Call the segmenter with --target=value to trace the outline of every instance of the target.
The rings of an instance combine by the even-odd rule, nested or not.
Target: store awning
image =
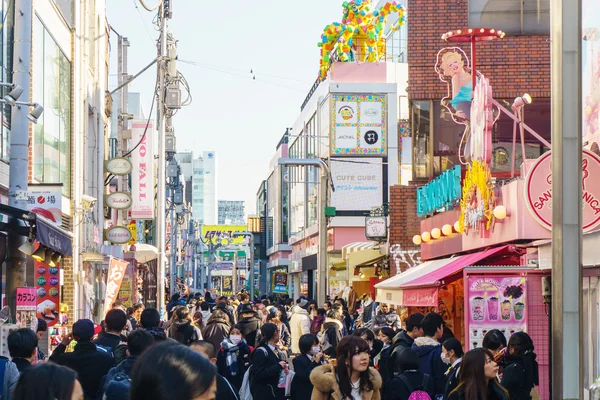
[[[66,256],[72,256],[72,240],[70,234],[62,229],[47,222],[45,222],[43,218],[37,216],[36,221],[36,240],[42,245]]]
[[[355,267],[371,267],[375,265],[373,264],[378,264],[382,263],[387,256],[383,255],[381,255],[375,258],[361,263],[356,265]]]
[[[405,284],[406,288],[412,288],[438,286],[442,284],[443,280],[452,276],[462,271],[466,267],[478,264],[479,262],[495,255],[499,253],[504,252],[510,247],[506,245],[479,252],[458,257],[453,261],[426,274],[422,275],[415,279]]]
[[[150,261],[154,260],[158,258],[158,251],[157,247],[147,244],[140,243],[136,243],[130,247],[130,251],[134,253],[134,259],[139,263],[146,263]]]
[[[342,258],[347,261],[349,254],[350,254],[354,252],[371,249],[373,249],[378,246],[378,242],[354,242],[342,247]]]

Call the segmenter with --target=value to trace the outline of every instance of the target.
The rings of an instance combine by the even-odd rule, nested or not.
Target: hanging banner
[[[37,304],[36,290],[34,287],[21,287],[16,289],[16,324],[23,328],[28,328],[36,331],[37,325],[36,308]]]
[[[468,349],[480,348],[485,334],[492,329],[498,329],[505,335],[507,340],[516,332],[525,332],[527,327],[526,294],[526,281],[524,277],[489,276],[469,276],[467,283],[468,311],[467,315],[469,340],[467,344]]]
[[[154,122],[145,120],[133,120],[131,126],[131,146],[136,149],[131,153],[131,159],[133,167],[131,178],[132,198],[131,219],[154,219],[154,212],[155,208],[154,203],[154,153],[153,146]]]
[[[117,298],[118,293],[125,274],[126,269],[129,263],[125,261],[112,257],[111,257],[109,265],[106,288],[105,305],[105,310],[107,311],[111,309],[112,305]]]
[[[44,319],[49,327],[53,326],[58,322],[60,307],[59,309],[60,295],[60,264],[57,263],[53,268],[48,265],[34,260],[35,275],[36,305],[36,314],[37,318]]]
[[[45,218],[54,225],[60,227],[62,224],[62,185],[41,185],[29,184],[29,189],[27,197],[27,210],[32,212]]]

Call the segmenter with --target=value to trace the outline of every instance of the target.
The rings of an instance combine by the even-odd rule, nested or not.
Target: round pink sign
[[[542,155],[530,168],[525,181],[525,193],[527,206],[533,217],[543,226],[547,229],[552,230],[552,157],[550,151]],[[597,183],[600,179],[600,159],[597,155],[586,150],[583,150],[582,161],[582,190],[583,196],[582,200],[583,204],[582,217],[583,231],[586,232],[592,230],[600,224],[600,187]]]

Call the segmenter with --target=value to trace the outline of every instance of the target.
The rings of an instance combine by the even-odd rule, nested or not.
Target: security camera
[[[30,121],[36,124],[37,124],[39,118],[43,112],[44,110],[43,106],[37,103],[33,103],[32,106],[34,107],[27,117]]]
[[[97,201],[97,199],[91,196],[85,194],[83,195],[82,196],[82,208],[86,211],[91,211],[94,207]]]
[[[17,101],[22,94],[23,92],[23,88],[18,85],[14,84],[11,86],[12,90],[4,97],[4,99],[9,105],[14,106],[15,106]]]

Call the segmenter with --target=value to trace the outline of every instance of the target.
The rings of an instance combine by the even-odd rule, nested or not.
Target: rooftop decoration
[[[387,23],[388,16],[392,13],[397,13],[399,17],[397,22],[391,27],[392,31],[396,30],[405,23],[405,8],[395,1],[386,3],[380,9],[375,10],[371,0],[352,0],[343,2],[343,15],[341,23],[335,22],[326,26],[318,44],[321,49],[320,70],[320,79],[325,80],[332,61],[331,52],[335,49],[338,62],[378,62],[384,58],[386,45],[384,34],[384,29]]]

